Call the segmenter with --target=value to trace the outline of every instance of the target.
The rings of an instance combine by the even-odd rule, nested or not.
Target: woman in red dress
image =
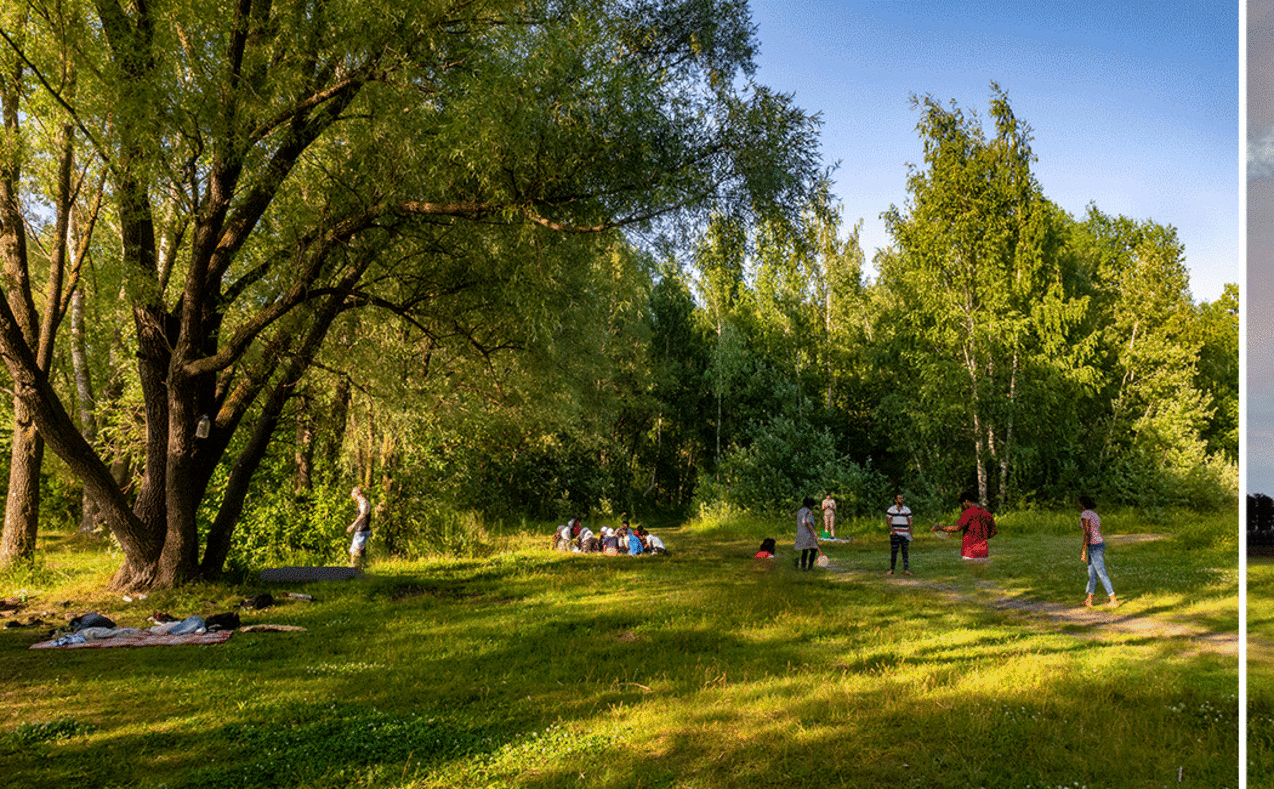
[[[989,556],[988,540],[997,533],[993,516],[977,503],[977,494],[971,490],[961,494],[960,501],[963,511],[958,523],[954,526],[934,525],[930,531],[959,532],[963,533],[961,557],[966,560],[986,560]]]

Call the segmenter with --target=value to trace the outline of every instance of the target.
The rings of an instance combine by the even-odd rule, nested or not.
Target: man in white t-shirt
[[[904,567],[904,574],[910,576],[909,565],[909,544],[913,538],[912,527],[913,519],[912,512],[904,503],[904,498],[901,493],[895,496],[895,504],[886,510],[886,521],[890,531],[890,569],[886,575],[894,575],[897,558],[900,549],[902,554]]]

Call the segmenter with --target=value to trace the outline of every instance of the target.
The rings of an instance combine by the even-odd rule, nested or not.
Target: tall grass
[[[918,538],[912,564],[927,587],[886,583],[887,540],[866,527],[853,544],[827,545],[833,571],[801,574],[785,560],[757,567],[750,557],[762,535],[787,539],[786,523],[732,519],[661,531],[672,557],[612,558],[553,553],[535,527],[488,535],[492,554],[375,563],[361,582],[267,586],[257,583],[199,585],[130,602],[100,594],[56,606],[67,595],[61,546],[45,548],[43,581],[28,590],[33,606],[78,613],[89,604],[123,624],[136,625],[155,608],[179,615],[223,608],[261,590],[310,592],[316,599],[243,614],[244,621],[302,625],[304,633],[241,633],[217,647],[28,651],[32,631],[0,630],[0,680],[5,690],[0,747],[6,782],[25,787],[601,787],[874,786],[977,787],[1232,787],[1238,784],[1237,662],[1168,637],[1068,631],[1050,622],[995,610],[975,602],[988,586],[1073,599],[1082,569],[1071,537],[1024,533],[1006,524],[979,576],[954,557],[955,541]],[[1238,603],[1234,567],[1217,548],[1187,551],[1170,539],[1130,546],[1111,560],[1113,578],[1127,590],[1129,612],[1230,626]],[[72,576],[108,576],[112,559],[71,553]],[[950,589],[969,594],[953,604]]]

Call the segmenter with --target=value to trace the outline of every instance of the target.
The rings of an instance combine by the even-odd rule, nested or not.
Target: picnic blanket
[[[289,566],[289,567],[268,568],[259,573],[259,580],[263,582],[295,582],[348,580],[360,577],[361,573],[358,569],[351,567],[332,566],[320,567]]]
[[[121,628],[118,633],[105,637],[72,640],[62,637],[32,644],[28,649],[58,649],[160,646],[194,644],[219,644],[233,636],[234,630],[224,630],[200,633],[170,634],[157,634],[145,629]]]

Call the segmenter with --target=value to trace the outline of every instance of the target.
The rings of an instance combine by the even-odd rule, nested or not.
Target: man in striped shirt
[[[910,576],[909,565],[909,545],[913,537],[912,530],[913,517],[912,512],[904,503],[904,498],[902,494],[896,494],[894,505],[886,510],[886,521],[890,531],[890,569],[886,575],[893,575],[896,568],[897,557],[900,550],[903,558],[904,574]]]

